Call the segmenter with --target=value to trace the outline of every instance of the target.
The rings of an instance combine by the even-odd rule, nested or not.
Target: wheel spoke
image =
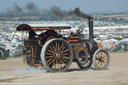
[[[53,58],[55,56],[46,56],[46,58]]]
[[[107,60],[107,57],[106,56],[102,59]]]
[[[50,46],[49,46],[52,51],[54,52],[53,48]]]
[[[59,46],[60,46],[58,42],[58,50],[57,50],[59,53]]]
[[[62,53],[65,48],[65,45],[61,50],[60,52]]]
[[[53,54],[46,52],[46,54],[50,55],[54,55]]]
[[[101,57],[103,57],[104,52],[101,52]]]
[[[98,53],[96,56],[96,58],[100,58],[100,54]]]
[[[60,62],[59,64],[62,69],[62,64],[61,63],[59,58],[58,61],[59,62]]]
[[[56,50],[53,44],[52,46],[53,48],[56,53]]]
[[[102,67],[106,66],[105,65],[103,61],[102,63]]]
[[[102,69],[102,62],[100,60],[100,66]]]
[[[52,67],[54,70],[55,68],[54,69],[55,66],[55,62],[54,60]]]
[[[102,52],[99,52],[100,56],[101,58],[102,56]]]
[[[48,51],[54,54],[54,52],[50,50],[46,50]]]
[[[105,57],[105,53],[103,51],[102,57],[104,58]]]
[[[67,61],[64,57],[60,58],[66,63]]]
[[[47,62],[51,61],[53,58],[50,58],[50,60],[49,58]]]
[[[62,56],[70,54],[68,53],[64,53],[66,54],[62,54]]]
[[[66,56],[61,56],[64,58],[69,60],[70,58]]]
[[[63,53],[68,52],[70,50],[68,49],[67,49],[62,52]]]
[[[106,64],[107,60],[102,63]]]
[[[60,46],[59,51],[59,53],[61,49],[64,45],[64,43]]]
[[[62,64],[67,64],[65,62],[60,59],[59,59]]]
[[[96,58],[99,58],[99,52],[96,56]]]
[[[98,66],[100,66],[100,61],[98,61]]]
[[[54,58],[48,65],[51,65],[55,60]]]
[[[55,68],[53,69],[56,69],[56,61],[55,59],[54,66]]]
[[[58,48],[57,41],[55,47],[56,45],[56,51],[58,51]]]
[[[59,67],[59,62],[57,58],[56,62],[58,66],[58,70],[60,66]]]

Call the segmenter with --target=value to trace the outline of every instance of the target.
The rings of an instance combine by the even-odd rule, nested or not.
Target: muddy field
[[[128,53],[111,53],[111,58],[110,65],[108,69],[109,70],[104,70],[98,71],[94,70],[91,68],[87,70],[79,70],[78,66],[74,62],[71,66],[69,71],[68,72],[60,73],[46,73],[45,70],[40,69],[36,68],[31,68],[25,64],[23,63],[22,58],[12,58],[5,60],[0,60],[0,85],[128,85]]]

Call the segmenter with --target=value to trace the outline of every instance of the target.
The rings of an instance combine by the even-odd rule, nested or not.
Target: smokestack
[[[92,40],[93,40],[94,36],[93,35],[93,19],[88,19],[89,25],[89,39]]]

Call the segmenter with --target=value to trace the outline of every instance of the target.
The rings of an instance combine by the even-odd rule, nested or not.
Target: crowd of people
[[[114,52],[118,51],[122,51],[126,52],[128,49],[128,45],[125,43],[120,43],[116,45],[116,43],[114,43],[113,42],[111,51],[115,51]]]

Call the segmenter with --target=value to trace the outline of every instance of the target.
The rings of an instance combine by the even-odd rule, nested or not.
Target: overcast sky
[[[106,12],[104,13],[111,12],[128,12],[128,0],[0,0],[0,12],[4,12],[7,8],[13,8],[13,4],[16,3],[20,6],[22,7],[26,4],[30,2],[34,2],[39,8],[44,9],[50,8],[50,7],[54,6],[58,6],[62,9],[67,9],[65,10],[74,9],[76,7],[78,7],[83,11],[87,13],[91,13]]]

